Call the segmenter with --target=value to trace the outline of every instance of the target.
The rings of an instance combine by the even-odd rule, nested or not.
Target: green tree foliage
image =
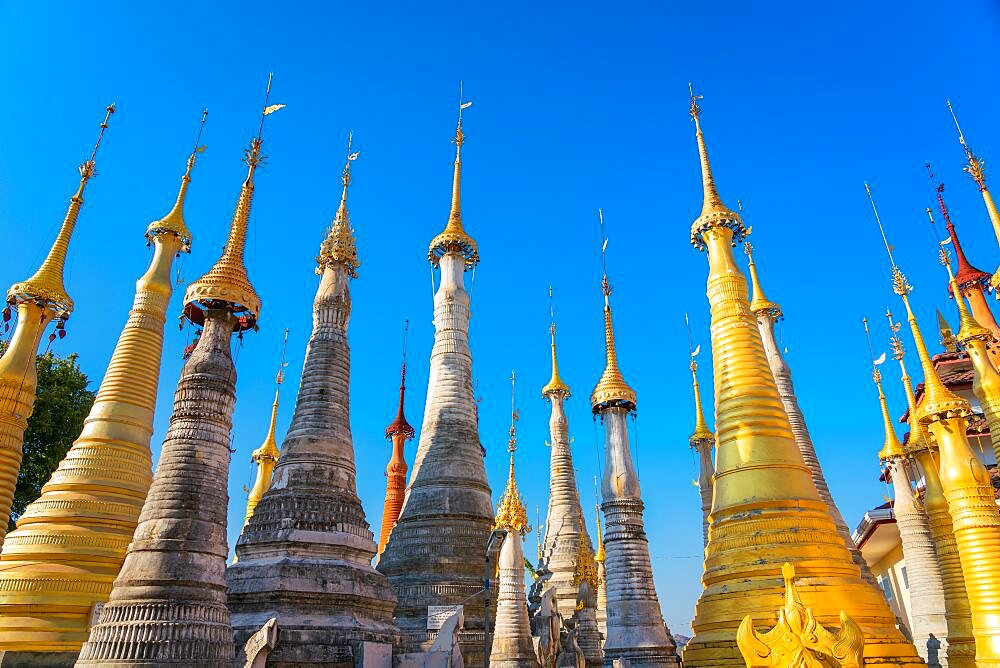
[[[41,490],[82,430],[84,421],[94,403],[95,393],[87,389],[90,380],[81,370],[77,362],[78,357],[75,353],[62,357],[49,352],[37,356],[38,391],[33,413],[29,419],[24,441],[24,452],[16,486],[7,530],[13,529],[15,520],[22,514],[28,505],[40,495]]]

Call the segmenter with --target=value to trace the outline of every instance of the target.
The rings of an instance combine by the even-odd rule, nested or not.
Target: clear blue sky
[[[273,100],[289,106],[268,120],[265,168],[260,172],[246,263],[264,303],[260,333],[247,335],[239,354],[230,519],[231,547],[242,519],[251,452],[264,437],[282,331],[290,326],[289,369],[278,430],[287,428],[309,328],[316,250],[336,206],[347,131],[361,148],[350,204],[364,266],[354,285],[352,419],[360,493],[374,531],[380,526],[387,449],[381,433],[394,414],[402,322],[411,319],[408,419],[420,426],[433,328],[426,245],[447,221],[458,78],[475,104],[466,118],[464,214],[483,255],[473,294],[472,344],[490,479],[498,498],[505,476],[510,369],[520,374],[520,483],[530,508],[547,504],[547,405],[538,394],[548,377],[547,286],[555,286],[563,375],[575,391],[569,410],[579,482],[591,517],[598,432],[586,400],[603,367],[597,207],[605,207],[621,367],[639,394],[637,460],[645,492],[647,530],[661,604],[672,630],[686,634],[699,589],[701,537],[695,462],[686,443],[693,424],[683,314],[690,312],[696,340],[708,351],[707,262],[688,245],[689,224],[700,210],[701,187],[687,97],[688,80],[705,96],[703,119],[721,192],[731,207],[742,198],[769,297],[785,307],[782,334],[802,404],[834,495],[851,525],[882,499],[875,455],[882,437],[860,318],[874,319],[878,349],[887,348],[881,311],[899,301],[888,289],[885,259],[862,184],[871,181],[931,341],[934,307],[955,319],[922,210],[933,203],[925,160],[944,178],[956,222],[975,264],[993,272],[1000,257],[977,190],[960,170],[963,158],[944,100],[954,100],[969,139],[990,164],[1000,164],[996,41],[1000,15],[994,2],[802,3],[463,3],[202,3],[0,4],[0,249],[3,287],[33,272],[55,234],[106,103],[119,103],[72,245],[66,283],[77,307],[58,352],[79,351],[82,367],[99,382],[148,258],[142,232],[171,205],[202,107],[210,108],[205,154],[196,169],[186,212],[195,247],[181,265],[185,280],[197,278],[218,257],[244,170],[239,156],[254,131],[267,72],[275,70]],[[186,340],[169,321],[153,449],[158,456]],[[904,403],[896,382],[888,383],[894,411]],[[711,386],[708,355],[702,354],[704,384]],[[170,315],[181,312],[179,288]]]

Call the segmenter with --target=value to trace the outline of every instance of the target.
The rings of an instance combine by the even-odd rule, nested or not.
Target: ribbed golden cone
[[[551,342],[552,373],[549,381],[542,389],[542,396],[549,397],[556,394],[561,394],[566,397],[570,396],[570,388],[562,379],[559,373],[556,350],[555,331],[555,325],[550,326]]]
[[[451,206],[448,221],[444,230],[431,240],[427,258],[435,265],[446,252],[459,252],[465,259],[467,268],[474,266],[479,262],[478,248],[474,239],[464,230],[461,211],[461,148],[464,143],[464,134],[462,128],[461,120],[459,120],[454,141],[456,145]]]
[[[608,406],[617,405],[623,406],[630,410],[634,410],[636,405],[636,392],[626,383],[618,366],[612,315],[609,300],[610,290],[605,276],[604,283],[605,296],[604,319],[606,358],[606,366],[591,396],[592,411],[596,414]]]

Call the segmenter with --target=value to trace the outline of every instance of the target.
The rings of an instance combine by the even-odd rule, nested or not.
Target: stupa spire
[[[580,568],[579,544],[584,541],[589,547],[590,539],[586,530],[577,482],[565,405],[570,396],[570,388],[560,377],[556,356],[555,335],[556,329],[552,287],[549,292],[550,328],[552,359],[552,377],[542,389],[542,395],[550,404],[549,432],[550,460],[550,492],[547,515],[544,525],[544,540],[541,536],[541,522],[535,522],[539,532],[539,568],[550,573],[543,586],[555,588],[555,596],[559,609],[568,617],[568,611],[575,609],[579,582],[575,581],[574,573]]]
[[[473,105],[472,101],[465,101],[462,91],[462,82],[460,82],[460,92],[458,110],[458,117],[455,136],[452,140],[456,147],[450,213],[445,229],[431,240],[427,258],[436,265],[444,255],[450,252],[456,252],[465,258],[465,268],[470,268],[479,263],[478,247],[475,241],[464,229],[461,210],[461,150],[465,140],[462,122],[463,111]]]
[[[156,236],[166,233],[171,233],[177,236],[182,242],[182,250],[189,253],[192,240],[191,234],[187,227],[184,217],[184,207],[193,169],[198,156],[206,150],[207,146],[199,144],[208,114],[207,109],[202,112],[202,116],[195,144],[187,162],[186,170],[181,179],[181,184],[174,205],[167,215],[149,225],[146,234],[147,241],[152,242]]]
[[[570,395],[570,388],[561,378],[559,372],[556,350],[556,327],[554,315],[553,298],[553,293],[551,285],[549,291],[550,319],[550,325],[549,329],[551,340],[552,372],[550,380],[542,389],[542,396],[550,398],[555,394],[562,394],[567,399]]]
[[[252,452],[251,459],[257,468],[255,482],[248,494],[244,528],[250,520],[256,507],[269,487],[274,469],[280,454],[276,440],[276,429],[281,385],[284,381],[284,370],[287,365],[286,358],[287,344],[289,329],[285,329],[282,351],[278,371],[275,378],[276,389],[267,433],[262,445]]]
[[[753,256],[753,246],[748,240],[744,245],[744,251],[748,258],[748,262],[752,289],[751,310],[756,316],[760,317],[766,315],[772,318],[780,318],[783,314],[780,305],[767,299],[761,287],[756,265]]]
[[[1000,509],[996,506],[988,474],[969,444],[966,434],[972,411],[969,402],[949,390],[938,377],[908,299],[911,287],[895,263],[870,190],[866,183],[866,189],[890,258],[893,288],[903,301],[925,379],[923,400],[917,409],[917,421],[928,426],[937,443],[940,459],[938,466],[942,488],[952,520],[954,535],[968,595],[976,653],[976,665],[1000,664],[1000,629],[993,622],[1000,613],[1000,559],[982,557],[990,549],[984,546],[1000,543]]]
[[[820,496],[795,437],[764,346],[758,321],[750,307],[748,283],[734,256],[733,247],[748,234],[739,215],[727,209],[697,217],[692,229],[692,245],[708,254],[707,294],[712,316],[712,351],[716,397],[716,468],[710,537],[705,556],[704,585],[692,624],[694,636],[684,649],[684,667],[731,666],[740,659],[736,637],[741,618],[773,619],[775,612],[771,603],[784,592],[779,582],[783,564],[789,563],[813,585],[801,592],[804,606],[812,608],[819,623],[838,625],[841,611],[862,622],[867,653],[902,666],[922,666],[914,648],[895,627],[895,619],[882,593],[865,581],[833,519],[831,507]],[[696,103],[691,105],[705,181],[705,144]]]
[[[598,580],[596,614],[598,626],[602,636],[606,637],[607,631],[607,584],[606,561],[606,552],[604,546],[601,519],[601,509],[599,501],[595,506],[597,529],[597,548],[594,558],[597,569]],[[595,475],[595,487],[598,479]]]
[[[350,132],[345,163],[341,176],[342,190],[341,199],[333,221],[330,226],[327,236],[322,243],[319,254],[316,259],[318,265],[316,274],[322,274],[324,266],[335,263],[343,264],[352,278],[357,278],[357,270],[361,263],[358,258],[354,231],[351,225],[347,205],[348,190],[351,182],[351,165],[359,156],[361,152],[353,150],[353,133]]]
[[[184,222],[182,206],[197,152],[192,152],[174,208],[168,216],[149,225],[145,236],[154,249],[148,269],[137,282],[134,301],[82,431],[37,498],[18,519],[18,528],[6,538],[0,570],[0,648],[13,657],[16,652],[78,651],[86,639],[94,606],[107,600],[137,524],[153,475],[149,443],[152,435],[166,315],[173,288],[172,267],[177,254],[190,249],[191,235]]]
[[[690,369],[692,374],[693,392],[695,407],[695,428],[688,440],[691,448],[698,454],[699,464],[699,473],[698,486],[702,503],[703,529],[703,546],[707,548],[708,540],[709,518],[711,509],[714,479],[714,466],[712,455],[715,443],[715,435],[708,427],[704,414],[697,374],[698,365],[696,359],[702,347],[692,348],[690,327],[688,315],[685,313],[685,321],[688,331]]]
[[[973,153],[967,142],[950,99],[946,103],[955,125],[960,143],[966,156],[967,163],[964,169],[970,176],[976,184],[981,192],[995,233],[999,244],[1000,242],[1000,214],[987,186],[985,178],[985,162]]]
[[[414,428],[407,422],[404,413],[406,366],[406,343],[408,332],[408,319],[404,327],[404,340],[400,376],[399,399],[397,414],[395,418],[386,429],[384,436],[392,441],[392,455],[386,470],[387,484],[378,551],[379,556],[383,552],[401,510],[405,494],[407,467],[404,450],[405,442],[414,438],[415,434]]]
[[[604,316],[606,367],[591,396],[592,412],[601,418],[605,433],[605,462],[601,487],[602,505],[608,531],[605,541],[606,569],[615,576],[606,579],[608,612],[606,626],[605,663],[609,665],[620,658],[633,665],[652,666],[677,666],[676,646],[663,620],[653,578],[648,543],[644,529],[643,504],[639,477],[632,459],[626,419],[636,411],[636,393],[625,381],[618,367],[614,332],[609,299],[611,292],[605,261],[607,238],[604,233],[603,213],[600,212],[602,243],[602,291],[604,298]]]
[[[281,641],[267,660],[281,666],[336,662],[356,651],[358,636],[374,643],[397,643],[399,635],[391,619],[396,602],[387,579],[373,569],[371,562],[377,553],[377,544],[357,494],[355,452],[350,419],[351,404],[350,383],[352,367],[348,333],[352,309],[351,287],[357,265],[343,194],[330,236],[344,243],[321,246],[318,284],[311,309],[312,327],[306,348],[294,411],[270,483],[234,548],[239,559],[226,570],[227,599],[236,647],[241,649],[267,618],[279,618]],[[356,154],[349,144],[344,181],[350,182],[349,168]]]
[[[872,365],[872,377],[878,391],[880,405],[882,410],[883,424],[885,432],[885,441],[883,447],[879,453],[879,459],[885,461],[897,457],[901,457],[905,455],[902,445],[895,431],[886,400],[882,385],[882,374],[878,367],[885,361],[885,354],[881,355],[878,359],[875,358],[870,336],[867,318],[863,318],[863,323],[869,348]]]
[[[507,531],[499,557],[499,595],[497,600],[496,621],[490,652],[490,664],[507,668],[537,668],[539,663],[533,647],[528,611],[526,606],[523,569],[524,559],[521,544],[524,536],[531,531],[523,499],[518,490],[515,475],[515,454],[517,447],[516,425],[519,415],[514,402],[515,375],[513,371],[510,378],[512,406],[508,445],[510,460],[508,480],[496,510],[494,528]]]
[[[943,196],[944,184],[936,181],[930,165],[925,164],[931,180],[935,185],[936,197],[949,237],[940,244],[949,244],[953,246],[957,264],[956,278],[959,291],[955,292],[950,281],[948,285],[949,294],[967,299],[977,320],[989,328],[995,336],[1000,336],[1000,330],[988,305],[986,295],[990,288],[990,274],[972,266],[966,256]],[[926,211],[932,227],[936,224],[929,207]],[[991,352],[991,359],[1000,360],[996,353]]]
[[[940,341],[946,352],[951,353],[958,352],[957,342],[954,333],[946,319],[939,309],[936,309],[936,314],[939,333],[941,338]]]
[[[904,343],[899,335],[901,323],[895,321],[888,308],[886,313],[890,334],[890,348],[900,367],[901,379],[908,408],[908,422],[910,429],[905,449],[920,468],[915,475],[923,474],[924,490],[922,502],[939,567],[943,592],[947,633],[943,648],[947,654],[949,665],[958,668],[975,668],[975,650],[970,609],[962,568],[955,540],[951,518],[939,475],[937,449],[926,427],[917,420],[917,406],[911,378],[906,368]]]
[[[264,118],[284,105],[268,105],[271,81],[269,77],[257,135],[246,154],[248,171],[230,227],[229,239],[220,259],[209,272],[189,286],[184,298],[186,316],[204,327],[199,340],[184,365],[174,396],[174,410],[162,445],[160,458],[135,532],[109,598],[80,653],[78,666],[131,665],[153,662],[160,666],[224,665],[234,661],[233,632],[226,598],[227,518],[227,488],[231,456],[230,441],[237,377],[232,355],[233,333],[255,328],[261,304],[242,264],[253,185],[253,173],[264,157],[260,154]],[[178,637],[177,628],[189,630]]]
[[[79,166],[80,181],[55,239],[40,267],[32,276],[11,286],[7,294],[7,304],[3,311],[3,321],[10,321],[12,307],[17,313],[17,326],[0,361],[0,518],[8,518],[21,462],[24,433],[35,402],[37,383],[35,359],[42,334],[52,319],[58,319],[57,332],[65,337],[64,325],[73,309],[73,302],[64,288],[63,273],[70,241],[77,222],[85,188],[90,179],[96,175],[96,157],[111,115],[116,110],[113,104],[106,107],[106,115],[90,158]],[[0,546],[3,545],[6,524],[0,521]],[[54,331],[48,339],[55,340],[56,335]]]
[[[470,296],[465,286],[465,270],[479,262],[475,243],[463,228],[457,199],[445,230],[430,242],[429,258],[440,280],[434,295],[434,345],[430,355],[427,392],[420,437],[404,504],[377,568],[388,576],[400,601],[394,617],[410,646],[427,652],[434,642],[427,632],[428,606],[463,605],[464,630],[459,633],[462,655],[466,665],[481,664],[484,659],[482,577],[482,547],[487,541],[495,517],[479,434],[477,406],[472,377],[472,354],[469,346]],[[460,114],[470,106],[460,94],[457,150],[465,146]],[[460,153],[456,153],[456,175],[460,174]],[[450,563],[445,574],[438,565],[444,562]],[[426,559],[431,552],[437,555],[439,562]],[[453,194],[460,185],[456,178]]]

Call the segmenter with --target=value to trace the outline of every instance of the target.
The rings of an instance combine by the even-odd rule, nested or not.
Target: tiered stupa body
[[[948,107],[952,114],[959,135],[959,139],[967,158],[967,164],[964,169],[976,183],[981,193],[994,231],[999,245],[1000,243],[1000,213],[987,186],[985,179],[985,166],[984,161],[976,156],[971,150],[966,141],[949,100]],[[1000,268],[991,279],[991,286],[996,290],[1000,285]]]
[[[385,436],[392,442],[392,455],[386,469],[386,491],[378,551],[379,556],[383,552],[400,513],[405,495],[407,467],[404,450],[406,441],[411,440],[415,435],[414,429],[406,420],[404,413],[405,383],[406,368],[405,361],[401,368],[398,411],[394,420],[386,429]]]
[[[930,633],[944,643],[948,633],[941,573],[926,514],[914,495],[909,469],[909,460],[894,430],[881,382],[881,373],[876,367],[873,372],[874,381],[877,386],[885,431],[885,443],[878,457],[886,467],[886,474],[891,480],[894,492],[893,512],[899,532],[907,571],[909,590],[911,633],[918,652],[923,659],[927,659],[927,641]]]
[[[225,567],[228,550],[226,541],[231,428],[235,399],[236,373],[231,350],[233,333],[256,329],[261,302],[247,276],[244,255],[254,188],[254,173],[262,159],[260,133],[245,154],[248,167],[221,257],[206,274],[189,285],[185,294],[185,316],[203,328],[199,341],[183,366],[175,393],[174,407],[153,480],[122,567],[108,600],[80,653],[79,666],[123,667],[140,665],[218,667],[233,660],[232,633],[226,601]]]
[[[577,597],[572,617],[572,624],[576,631],[576,639],[585,657],[588,668],[600,668],[603,664],[603,635],[597,622],[597,600],[596,595],[598,583],[597,564],[588,536],[584,533],[580,537],[573,583],[577,588]]]
[[[748,242],[745,247],[748,256],[752,290],[751,311],[754,315],[769,364],[797,446],[807,467],[821,499],[826,503],[836,527],[854,562],[858,567],[864,580],[875,587],[875,578],[852,538],[852,534],[835,503],[826,481],[794,390],[790,368],[777,341],[775,334],[775,325],[783,316],[781,307],[767,298],[762,290],[752,252],[752,247]]]
[[[649,666],[680,666],[675,644],[663,620],[654,582],[643,516],[644,509],[638,475],[632,461],[626,419],[636,408],[636,393],[625,381],[618,366],[609,296],[611,290],[606,275],[603,280],[606,367],[591,396],[592,413],[600,416],[605,432],[605,464],[601,488],[602,508],[606,521],[605,549],[607,613],[604,652],[604,665],[611,666],[617,659],[625,660],[634,668]]]
[[[578,594],[578,585],[573,581],[580,553],[579,546],[581,540],[589,542],[584,521],[571,450],[565,402],[570,396],[570,387],[560,378],[556,354],[555,324],[550,326],[552,359],[552,377],[542,390],[542,395],[550,402],[551,408],[549,424],[550,434],[550,495],[545,527],[545,534],[540,561],[551,574],[548,585],[556,588],[555,597],[560,611],[567,616],[575,607]]]
[[[0,548],[3,544],[23,452],[23,441],[28,419],[32,414],[37,390],[36,355],[43,332],[53,320],[58,320],[57,330],[65,336],[64,324],[73,310],[73,303],[64,286],[63,275],[70,241],[77,223],[86,185],[95,174],[95,158],[110,116],[114,111],[114,105],[108,107],[98,140],[90,159],[79,167],[80,181],[56,238],[41,266],[31,277],[9,287],[3,321],[8,322],[14,309],[17,315],[16,327],[0,360]]]
[[[336,216],[317,258],[320,283],[313,305],[313,328],[306,352],[295,409],[269,489],[263,496],[236,547],[237,561],[227,570],[228,598],[237,650],[272,617],[276,618],[281,640],[268,657],[269,666],[339,665],[361,660],[365,641],[386,645],[399,641],[392,619],[395,600],[387,579],[370,565],[378,549],[356,491],[356,472],[349,416],[350,356],[347,333],[351,309],[350,283],[359,264],[346,204],[350,164],[352,153],[343,174],[343,193]]]
[[[698,486],[700,494],[703,523],[703,545],[707,549],[709,529],[709,516],[711,511],[714,479],[714,463],[712,457],[712,453],[715,443],[715,435],[707,426],[703,410],[699,385],[697,377],[697,364],[695,357],[698,351],[691,354],[690,367],[692,373],[695,408],[695,429],[689,438],[689,445],[697,453],[699,464]]]
[[[515,422],[518,415],[514,412],[510,430],[509,450],[510,454],[510,466],[507,484],[497,508],[494,528],[507,531],[498,557],[499,585],[496,613],[496,621],[490,650],[489,665],[495,668],[538,668],[539,664],[533,645],[525,593],[524,576],[523,536],[530,531],[524,504],[516,484],[514,464],[516,441]]]
[[[943,591],[947,638],[940,637],[945,645],[948,668],[972,668],[975,664],[975,650],[970,609],[947,501],[944,495],[939,474],[937,449],[926,427],[917,421],[917,405],[912,383],[905,364],[903,343],[898,333],[901,324],[893,322],[892,315],[887,311],[891,334],[890,343],[894,357],[899,363],[902,383],[908,406],[908,420],[910,429],[905,449],[907,454],[916,462],[923,479],[922,505],[937,557]]]
[[[827,627],[840,627],[840,612],[845,612],[864,628],[866,665],[922,666],[914,648],[894,626],[895,620],[883,596],[863,579],[834,523],[828,505],[822,500],[798,448],[748,300],[747,281],[737,265],[731,248],[748,234],[740,217],[723,204],[714,184],[696,106],[692,100],[705,197],[702,212],[692,227],[691,241],[695,248],[708,250],[709,270],[707,292],[712,314],[712,346],[716,395],[716,473],[711,525],[703,578],[704,590],[698,602],[692,626],[695,634],[684,650],[684,665],[690,667],[741,665],[742,658],[734,640],[742,618],[750,614],[756,626],[773,627],[783,600],[782,565],[789,562],[798,574],[803,603],[816,613],[817,621]]]
[[[401,513],[377,568],[388,576],[399,600],[395,620],[412,648],[428,650],[438,633],[427,630],[428,606],[464,605],[464,631],[460,634],[461,652],[467,665],[477,665],[483,661],[483,626],[482,569],[484,550],[493,522],[493,511],[479,436],[472,380],[472,359],[468,339],[470,299],[462,281],[466,269],[474,266],[479,260],[475,241],[463,230],[460,203],[461,148],[464,138],[459,124],[450,219],[444,231],[431,241],[429,259],[440,268],[440,284],[434,297],[435,340],[430,359],[430,373],[420,441]]]
[[[150,448],[167,309],[172,292],[172,266],[174,258],[190,248],[191,238],[183,217],[183,205],[196,153],[191,154],[175,205],[167,216],[149,225],[147,237],[154,250],[150,267],[137,282],[134,302],[82,432],[43,489],[40,497],[26,508],[15,531],[7,536],[0,562],[0,651],[63,652],[73,660],[87,638],[94,608],[107,600],[134,532],[153,475]]]

